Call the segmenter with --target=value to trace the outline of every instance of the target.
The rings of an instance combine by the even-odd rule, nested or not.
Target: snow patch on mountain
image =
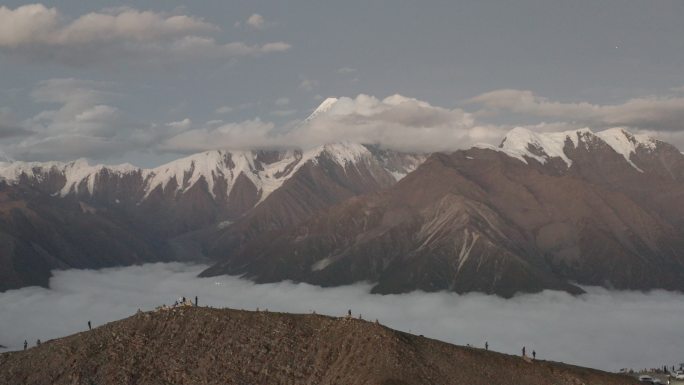
[[[523,158],[532,158],[544,164],[551,158],[561,158],[569,168],[572,164],[572,160],[566,155],[564,150],[569,140],[575,148],[577,147],[581,136],[592,131],[586,129],[560,132],[556,133],[536,133],[525,128],[517,127],[512,130],[507,134],[499,147],[505,152],[527,163]]]
[[[217,200],[217,183],[226,184],[225,198],[229,196],[240,175],[247,177],[259,192],[259,203],[280,187],[303,166],[309,163],[316,165],[324,158],[338,165],[343,169],[354,167],[362,162],[371,162],[374,156],[367,146],[349,142],[322,145],[305,151],[295,150],[274,151],[275,157],[267,156],[268,161],[261,160],[259,151],[231,151],[217,150],[200,153],[176,160],[152,169],[141,169],[129,164],[115,166],[97,165],[92,166],[84,159],[68,162],[0,162],[0,178],[10,183],[18,183],[23,176],[40,182],[44,181],[51,175],[64,178],[65,182],[56,194],[64,196],[74,193],[81,193],[83,188],[92,195],[95,191],[97,178],[100,173],[107,172],[121,174],[136,173],[140,175],[144,193],[142,200],[146,199],[155,191],[159,190],[164,193],[181,194],[186,192],[202,180],[206,184],[209,192],[213,198]],[[377,159],[380,164],[398,179],[418,166],[425,157],[415,156],[398,166],[386,164],[386,160]]]
[[[106,170],[111,173],[124,174],[136,172],[140,171],[140,169],[130,164],[126,164],[110,166],[102,165],[89,165],[86,159],[80,159],[70,162],[31,162],[15,161],[10,163],[4,162],[0,162],[0,178],[4,180],[8,183],[17,183],[24,176],[30,179],[34,179],[39,182],[44,181],[52,173],[61,174],[65,179],[65,183],[59,192],[59,196],[65,196],[71,193],[79,193],[82,184],[85,182],[88,193],[93,194],[97,177],[97,175]]]
[[[642,171],[632,162],[631,157],[639,148],[651,151],[656,149],[657,141],[645,135],[636,135],[619,128],[613,128],[596,133],[587,128],[576,130],[553,133],[538,133],[522,127],[518,127],[513,129],[507,134],[499,147],[495,147],[487,144],[477,144],[475,148],[484,148],[502,152],[525,163],[529,159],[533,159],[543,164],[553,158],[561,158],[569,168],[573,163],[565,151],[570,144],[575,148],[581,143],[588,145],[594,139],[598,139],[606,144],[619,154],[623,156],[628,163],[637,170]]]
[[[216,199],[215,183],[222,178],[227,182],[226,197],[230,194],[238,177],[242,174],[249,179],[260,193],[259,203],[276,190],[299,169],[309,161],[317,163],[322,155],[345,168],[348,164],[357,162],[365,157],[370,156],[370,152],[363,146],[355,143],[336,143],[319,146],[304,152],[294,151],[282,151],[279,155],[279,159],[271,163],[257,161],[258,151],[233,151],[229,152],[220,150],[205,152],[174,161],[151,170],[147,170],[143,172],[146,182],[146,198],[156,189],[161,188],[164,192],[171,181],[175,181],[176,191],[182,193],[193,187],[196,183],[203,179],[207,184],[210,194]]]
[[[615,150],[619,154],[621,154],[630,165],[641,172],[644,172],[632,162],[631,158],[632,154],[635,154],[638,148],[642,148],[651,151],[655,150],[657,146],[657,142],[656,140],[645,135],[636,135],[619,128],[612,128],[595,134]]]

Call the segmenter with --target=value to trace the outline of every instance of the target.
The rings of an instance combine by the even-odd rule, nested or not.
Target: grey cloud
[[[157,150],[182,153],[190,153],[214,149],[232,149],[261,148],[282,145],[281,141],[272,134],[275,126],[272,122],[264,122],[257,118],[241,122],[224,124],[219,126],[209,125],[203,127],[190,129],[168,138],[158,145]]]
[[[566,103],[553,101],[539,96],[528,90],[503,89],[489,92],[470,99],[470,103],[480,105],[489,110],[510,112],[537,117],[564,119],[583,123],[596,128],[607,127],[627,126],[645,130],[649,129],[660,131],[684,131],[684,97],[674,96],[655,96],[631,99],[621,104],[609,105],[599,105],[586,102]]]
[[[264,54],[289,50],[291,46],[283,42],[273,42],[252,45],[242,42],[219,43],[210,35],[220,31],[219,27],[194,16],[166,14],[162,12],[142,11],[127,7],[114,8],[86,14],[70,21],[55,8],[48,8],[41,4],[30,4],[11,9],[5,6],[0,7],[0,49],[8,53],[45,61],[56,61],[70,65],[87,65],[100,62],[124,60],[130,57],[142,57],[154,62],[172,59],[197,58],[197,56],[221,58]]]
[[[18,126],[10,125],[6,125],[0,122],[0,139],[19,137],[30,136],[33,132],[22,127]]]
[[[265,20],[262,15],[255,13],[248,17],[248,18],[245,22],[246,25],[254,29],[263,29],[265,26]]]
[[[18,124],[13,116],[12,112],[6,108],[0,108],[0,139],[5,139],[28,136],[34,133]]]
[[[69,78],[51,79],[40,82],[30,94],[35,102],[49,105],[51,109],[46,109],[23,121],[20,126],[28,133],[6,150],[13,158],[24,160],[69,160],[81,157],[101,159],[139,149],[145,143],[139,142],[134,132],[141,129],[141,125],[135,122],[117,107],[111,104],[116,99],[123,96],[112,90],[116,87],[111,83]]]
[[[508,300],[476,293],[468,294],[414,292],[402,295],[369,295],[370,285],[361,284],[334,288],[325,288],[287,282],[272,284],[257,284],[234,277],[196,278],[204,267],[178,264],[149,264],[140,266],[99,270],[78,270],[56,271],[48,289],[32,287],[0,293],[0,343],[19,350],[24,340],[50,339],[85,330],[89,319],[96,326],[134,314],[138,309],[151,310],[164,303],[169,304],[181,296],[191,297],[198,296],[201,305],[252,310],[256,308],[299,313],[315,312],[342,317],[348,309],[368,320],[378,319],[382,324],[401,330],[463,345],[470,344],[479,348],[488,340],[490,349],[517,355],[522,345],[535,350],[542,359],[554,360],[615,371],[624,367],[643,368],[677,363],[671,361],[684,355],[684,346],[680,343],[681,321],[684,316],[684,297],[676,293],[662,292],[615,292],[587,287],[588,294],[576,297],[560,292],[549,291],[531,295],[520,295]]]

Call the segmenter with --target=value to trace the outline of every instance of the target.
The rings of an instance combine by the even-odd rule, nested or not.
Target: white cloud
[[[535,350],[542,359],[559,361],[616,371],[624,367],[638,368],[677,364],[684,353],[684,347],[681,343],[681,321],[684,317],[684,295],[658,291],[645,294],[637,292],[611,292],[603,289],[587,288],[589,293],[575,298],[563,292],[546,291],[538,294],[520,295],[508,300],[497,297],[474,293],[465,295],[415,292],[402,295],[369,295],[370,286],[362,284],[335,288],[322,288],[305,284],[281,283],[260,285],[234,277],[196,278],[204,267],[178,264],[149,264],[140,266],[99,270],[78,270],[56,271],[48,289],[32,287],[0,293],[0,344],[19,350],[25,338],[32,344],[37,339],[45,340],[87,330],[87,320],[92,320],[94,327],[134,314],[138,309],[151,310],[164,303],[171,304],[180,296],[198,297],[200,305],[252,310],[257,308],[308,314],[313,310],[321,314],[343,316],[348,309],[368,320],[378,319],[381,323],[393,328],[462,345],[469,344],[481,347],[487,340],[491,350],[517,355],[523,345]]]
[[[189,118],[185,118],[185,119],[178,121],[167,123],[167,125],[175,129],[186,130],[190,128],[192,124],[191,120]]]
[[[248,17],[248,18],[245,23],[248,26],[254,29],[255,29],[259,30],[264,28],[265,26],[265,21],[262,15],[255,13]]]
[[[13,138],[12,143],[6,141],[4,150],[12,158],[34,160],[71,159],[84,156],[102,158],[131,151],[152,151],[168,153],[190,153],[213,149],[233,149],[291,147],[309,148],[326,143],[346,141],[374,144],[397,150],[426,152],[459,150],[480,143],[498,144],[513,125],[487,123],[486,118],[502,109],[526,112],[529,116],[546,118],[560,116],[558,120],[516,125],[540,132],[570,130],[588,126],[598,129],[611,125],[609,116],[619,116],[622,122],[629,118],[635,125],[637,119],[654,121],[666,119],[634,100],[621,105],[622,112],[618,114],[610,108],[582,103],[569,105],[540,100],[530,92],[510,90],[478,96],[471,102],[486,106],[483,110],[469,112],[459,108],[443,108],[417,99],[396,95],[382,99],[362,94],[353,98],[341,97],[324,111],[304,120],[292,120],[281,126],[258,117],[238,122],[212,121],[208,123],[193,123],[189,118],[158,125],[136,122],[111,103],[119,96],[110,83],[68,79],[53,79],[41,83],[31,94],[36,102],[54,104],[58,107],[44,110],[19,125],[4,130],[0,121],[0,136]],[[651,129],[620,124],[636,132],[651,135],[684,149],[684,130]],[[291,117],[297,114],[286,97],[274,101],[274,108],[267,113],[274,117]],[[578,119],[560,119],[578,114],[593,117],[587,113],[580,113],[584,109],[595,111],[593,125]],[[251,102],[235,106],[223,106],[216,109],[218,115],[252,107]],[[655,99],[656,111],[672,111],[663,107],[660,99]],[[639,99],[647,104],[649,99]],[[626,113],[631,108],[633,115]]]
[[[507,129],[503,127],[478,125],[472,115],[460,109],[448,109],[434,106],[419,100],[396,95],[381,99],[362,94],[354,98],[342,97],[323,113],[316,113],[314,117],[287,127],[277,127],[273,124],[257,119],[215,127],[204,127],[186,131],[163,142],[160,147],[165,151],[191,152],[209,149],[224,148],[236,149],[258,147],[296,147],[308,148],[326,143],[345,141],[380,144],[386,147],[402,150],[419,151],[431,151],[454,150],[467,147],[479,142],[499,142]],[[294,110],[273,110],[271,114],[282,116],[293,115]]]
[[[502,89],[482,94],[469,100],[474,104],[478,104],[491,111],[508,111],[520,114],[545,118],[554,118],[583,123],[596,128],[624,126],[645,130],[649,129],[661,131],[684,131],[684,97],[676,96],[654,96],[630,99],[621,104],[609,105],[601,105],[585,102],[567,103],[552,101],[539,96],[528,90]]]
[[[220,31],[220,27],[193,16],[168,14],[160,12],[142,11],[127,7],[114,8],[86,14],[70,21],[55,8],[49,8],[41,4],[31,4],[12,9],[6,6],[0,6],[0,49],[34,59],[59,61],[67,64],[84,65],[93,62],[119,60],[132,56],[143,56],[151,59],[161,54],[170,55],[164,58],[196,58],[197,56],[224,57],[252,55],[286,51],[291,46],[283,42],[272,42],[259,45],[240,42],[220,43],[209,35]]]
[[[169,138],[157,146],[160,151],[180,152],[196,152],[214,149],[240,149],[260,147],[268,147],[276,143],[276,139],[271,137],[274,128],[274,124],[269,122],[264,122],[257,118],[256,119],[235,123],[231,123],[215,126],[208,125],[202,128],[197,128],[185,131]]]

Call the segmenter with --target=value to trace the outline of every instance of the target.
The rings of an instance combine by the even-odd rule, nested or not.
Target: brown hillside
[[[461,347],[393,330],[372,322],[315,315],[302,315],[187,307],[140,314],[85,332],[51,341],[25,351],[0,354],[0,384],[310,384],[473,384],[477,385],[512,384],[634,384],[631,378],[589,369],[542,361],[527,361],[518,357],[472,348]]]

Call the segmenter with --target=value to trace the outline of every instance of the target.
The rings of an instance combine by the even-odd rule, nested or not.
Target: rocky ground
[[[179,308],[143,313],[68,337],[45,342],[40,346],[23,351],[0,354],[0,384],[327,384],[480,384],[485,385],[504,384],[555,385],[574,384],[634,384],[634,378],[552,362],[536,361],[475,348],[457,346],[393,330],[371,321],[315,315],[301,315],[192,307]]]

